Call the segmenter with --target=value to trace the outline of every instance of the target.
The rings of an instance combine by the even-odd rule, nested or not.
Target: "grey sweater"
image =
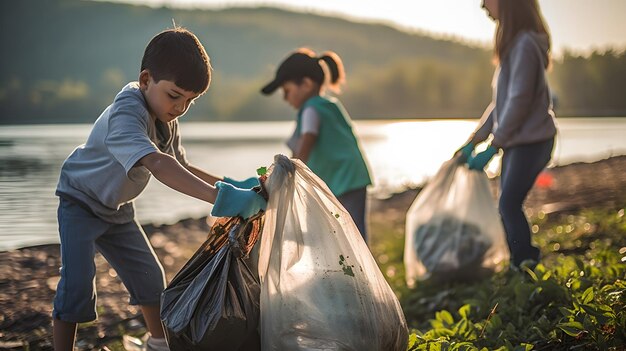
[[[472,138],[476,142],[484,141],[489,135],[493,134],[492,145],[506,149],[514,146],[539,142],[548,140],[554,137],[556,133],[556,126],[549,89],[545,73],[548,63],[548,39],[546,35],[529,31],[525,31],[518,34],[507,54],[502,57],[493,77],[493,100],[485,111]]]

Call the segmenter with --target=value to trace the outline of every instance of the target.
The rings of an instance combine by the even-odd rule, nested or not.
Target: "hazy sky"
[[[474,41],[487,43],[493,36],[494,25],[480,7],[481,0],[318,0],[135,0],[114,0],[116,1],[157,6],[216,8],[231,6],[255,6],[262,5],[286,7],[290,8],[351,17],[358,20],[362,19],[389,22],[406,28],[424,30],[433,34],[450,35]],[[603,49],[612,46],[622,49],[626,47],[626,0],[539,0],[545,17],[552,31],[554,47],[557,52],[564,47],[579,51],[597,48]]]

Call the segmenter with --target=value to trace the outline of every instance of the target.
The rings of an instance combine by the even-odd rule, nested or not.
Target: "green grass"
[[[548,216],[542,213],[532,216],[533,240],[542,250],[543,260],[534,270],[526,270],[521,273],[505,270],[481,281],[440,284],[424,281],[411,291],[404,285],[404,269],[402,259],[402,249],[404,245],[404,224],[398,220],[387,223],[372,222],[372,251],[389,283],[400,298],[411,332],[409,350],[624,350],[626,346],[626,223],[623,207],[608,209],[588,209],[573,213]]]
[[[543,260],[534,270],[518,273],[506,270],[481,281],[439,284],[431,282],[422,282],[414,289],[408,289],[405,283],[403,259],[404,239],[404,219],[400,217],[383,220],[379,215],[370,225],[372,252],[388,281],[400,299],[411,332],[408,350],[625,350],[626,345],[626,220],[623,207],[606,209],[599,208],[558,215],[535,214],[531,216],[534,243],[542,249]],[[118,338],[106,343],[109,350],[125,350]],[[136,330],[135,335],[139,337],[141,333]]]

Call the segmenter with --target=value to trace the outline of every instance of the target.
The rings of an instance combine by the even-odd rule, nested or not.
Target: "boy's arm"
[[[137,163],[147,168],[160,182],[171,188],[182,193],[213,204],[217,196],[217,189],[213,186],[191,172],[181,165],[176,159],[169,155],[159,152],[153,152],[141,158]]]
[[[317,135],[312,133],[304,133],[300,138],[298,142],[297,150],[294,155],[294,157],[299,159],[306,164],[313,148],[317,140]]]
[[[208,173],[202,169],[195,166],[191,164],[188,164],[185,168],[197,177],[210,184],[211,185],[215,185],[215,182],[219,181],[223,181],[224,179],[213,175]]]

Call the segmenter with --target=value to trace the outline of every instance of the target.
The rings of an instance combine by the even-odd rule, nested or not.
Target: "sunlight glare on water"
[[[408,187],[413,187],[422,183],[440,167],[442,162],[452,157],[454,153],[467,139],[475,127],[476,121],[444,120],[446,121],[421,121],[424,123],[417,123],[413,121],[373,122],[360,121],[357,130],[363,141],[362,146],[367,157],[374,171],[374,176],[376,183],[373,191],[382,196],[389,192],[396,192]]]
[[[58,201],[54,193],[60,169],[64,160],[73,149],[85,141],[91,125],[69,125],[0,126],[0,250],[43,243],[58,242],[56,215]],[[421,184],[436,173],[439,168],[467,139],[476,125],[477,120],[407,120],[363,121],[355,121],[354,126],[371,169],[375,184],[368,189],[370,196],[381,197]],[[293,132],[295,122],[287,122],[181,123],[183,142],[190,162],[218,176],[227,175],[236,179],[243,179],[255,175],[257,167],[270,165],[276,153],[291,155],[284,142]],[[616,155],[626,154],[626,118],[567,118],[558,120],[559,130],[552,165],[560,165],[582,161],[589,162]],[[184,218],[208,216],[212,205],[173,191],[153,178],[136,202],[138,219],[143,223],[172,223]],[[498,173],[499,160],[495,157],[488,168],[488,174],[493,176]]]

